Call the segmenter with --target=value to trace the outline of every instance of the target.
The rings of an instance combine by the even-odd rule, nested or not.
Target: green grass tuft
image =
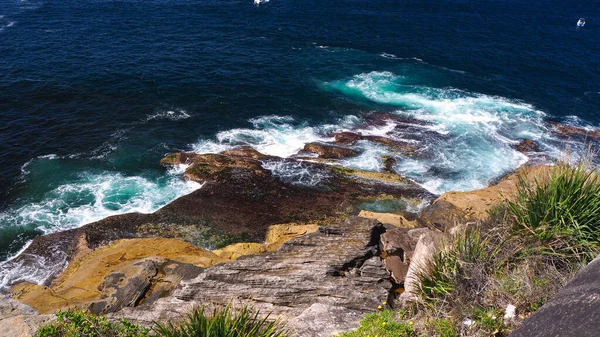
[[[411,337],[417,335],[410,322],[403,322],[405,314],[403,311],[383,310],[366,315],[361,321],[359,328],[356,330],[340,334],[343,337],[364,337],[368,336],[375,337]]]
[[[561,259],[573,260],[586,263],[593,259],[600,251],[600,187],[598,174],[593,170],[588,161],[581,161],[575,166],[570,166],[565,163],[559,163],[551,173],[550,177],[544,181],[537,180],[531,184],[524,176],[519,177],[517,188],[518,192],[515,201],[508,201],[508,208],[513,218],[516,229],[521,231],[526,235],[533,235],[540,243],[535,249],[535,253],[549,255]]]
[[[248,307],[244,307],[238,311],[233,311],[228,305],[227,307],[214,310],[210,316],[205,315],[204,308],[195,309],[179,323],[156,324],[154,330],[157,336],[164,337],[281,337],[286,336],[286,332],[280,328],[277,322],[268,321],[268,315],[264,318],[259,318],[259,312],[253,310]]]

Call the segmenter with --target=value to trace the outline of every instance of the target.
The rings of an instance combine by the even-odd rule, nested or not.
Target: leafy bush
[[[278,327],[278,323],[267,321],[268,316],[262,319],[259,318],[259,312],[246,307],[243,308],[239,311],[234,311],[228,306],[221,309],[215,309],[210,317],[205,316],[204,308],[195,309],[186,317],[181,322],[174,324],[170,322],[165,325],[157,324],[154,330],[158,336],[163,337],[281,337],[286,336],[286,332],[282,330]]]
[[[412,322],[404,322],[400,321],[404,318],[404,311],[383,310],[377,312],[371,313],[365,316],[361,321],[360,327],[356,330],[350,332],[342,333],[341,337],[363,337],[367,336],[376,337],[407,337],[416,336],[416,333],[412,326]]]
[[[37,337],[145,337],[149,336],[149,329],[143,328],[125,320],[118,322],[110,322],[103,316],[99,316],[83,311],[66,311],[57,313],[57,321],[48,325],[41,327],[37,332]]]
[[[517,185],[517,195],[515,201],[508,201],[508,208],[513,218],[516,229],[521,230],[527,235],[532,235],[541,243],[536,248],[539,253],[553,256],[562,259],[568,259],[586,263],[595,257],[600,251],[600,185],[598,175],[586,161],[580,161],[574,168],[566,163],[559,163],[545,181],[536,180],[531,184],[524,176],[520,176]]]

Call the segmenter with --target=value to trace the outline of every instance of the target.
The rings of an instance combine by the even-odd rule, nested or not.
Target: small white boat
[[[577,27],[584,27],[586,22],[584,18],[580,18],[577,23]]]

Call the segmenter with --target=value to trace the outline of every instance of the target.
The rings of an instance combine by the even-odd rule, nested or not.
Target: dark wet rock
[[[299,223],[318,223],[358,213],[358,206],[371,198],[381,195],[389,195],[397,198],[428,199],[434,197],[416,184],[397,175],[341,169],[318,163],[302,162],[303,169],[323,170],[330,173],[330,177],[313,186],[284,182],[270,171],[263,168],[261,161],[246,157],[211,154],[202,155],[182,153],[169,155],[161,163],[173,165],[184,163],[190,166],[185,170],[185,177],[203,183],[203,187],[170,203],[152,214],[131,213],[109,217],[79,228],[48,235],[36,237],[23,254],[9,262],[6,268],[21,268],[26,265],[35,268],[46,268],[53,273],[48,278],[47,285],[75,255],[119,239],[130,238],[163,237],[180,239],[205,248],[218,248],[234,242],[262,242],[270,225],[294,222]]]
[[[363,135],[351,132],[342,132],[334,134],[335,140],[335,144],[348,146],[355,145],[357,141],[362,140],[368,141],[388,147],[392,151],[406,155],[413,155],[419,148],[409,143],[397,141],[393,139],[387,137],[370,135]]]
[[[600,331],[600,257],[597,257],[580,272],[564,287],[553,297],[510,335],[512,337],[540,337],[544,336],[577,337],[589,337],[598,336]]]
[[[192,152],[179,152],[177,153],[173,153],[168,155],[161,159],[160,164],[164,166],[171,166],[179,164],[190,164],[200,155]]]
[[[273,159],[278,157],[276,157],[262,154],[253,148],[249,146],[240,147],[225,151],[220,154],[226,156],[241,157],[250,158],[259,160],[268,159]]]
[[[552,122],[551,124],[557,132],[564,136],[571,137],[580,137],[585,138],[600,139],[600,131],[588,130],[556,122]]]
[[[515,146],[516,150],[522,153],[535,152],[539,152],[539,147],[536,142],[530,139],[522,139],[519,144]]]
[[[367,116],[367,120],[368,125],[383,126],[391,122],[402,125],[410,126],[411,125],[416,125],[421,126],[429,124],[424,121],[409,118],[391,114],[381,113],[372,113]]]
[[[390,156],[383,156],[384,157],[382,157],[384,169],[383,167],[384,172],[395,173],[395,169],[394,168],[397,163],[397,161],[394,157]]]
[[[182,280],[195,278],[203,269],[193,265],[181,263],[162,258],[146,258],[118,268],[106,276],[98,288],[102,295],[102,299],[91,303],[88,309],[92,312],[99,314],[104,314],[118,311],[125,307],[134,307],[144,304],[149,304],[166,295]]]
[[[337,146],[334,146],[316,143],[309,143],[304,146],[303,151],[318,154],[320,158],[329,159],[341,159],[358,155],[358,152],[351,149]]]
[[[206,268],[198,277],[181,283],[170,297],[160,299],[148,308],[127,308],[113,315],[144,322],[149,322],[177,317],[197,305],[210,307],[231,304],[237,305],[250,304],[263,313],[271,312],[272,319],[278,318],[300,336],[330,336],[334,333],[355,328],[364,314],[371,312],[387,299],[391,285],[388,275],[377,256],[379,237],[385,230],[384,226],[372,219],[350,217],[346,221],[330,226],[323,230],[293,239],[285,243],[279,250],[259,255],[246,256],[234,261]],[[317,319],[319,315],[326,316]]]

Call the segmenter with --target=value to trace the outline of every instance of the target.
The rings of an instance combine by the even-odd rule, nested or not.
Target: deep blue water
[[[480,187],[529,160],[510,147],[522,137],[538,140],[545,155],[558,157],[565,144],[554,137],[543,121],[556,120],[588,127],[600,126],[600,1],[356,1],[274,0],[256,7],[251,0],[221,1],[162,0],[124,1],[77,0],[0,0],[0,260],[12,255],[36,235],[74,227],[114,214],[132,211],[150,212],[199,186],[181,181],[177,172],[167,172],[157,164],[165,153],[180,150],[213,152],[239,144],[249,144],[266,153],[290,156],[307,142],[328,139],[334,130],[350,129],[412,141],[425,149],[423,159],[399,158],[397,170],[436,193]],[[373,111],[396,114],[427,123],[423,131],[395,132],[393,124],[377,128],[365,126],[364,118]],[[371,170],[381,169],[380,155],[387,151],[372,144],[360,144],[363,155],[339,164]],[[586,17],[587,27],[575,29],[577,18]]]

